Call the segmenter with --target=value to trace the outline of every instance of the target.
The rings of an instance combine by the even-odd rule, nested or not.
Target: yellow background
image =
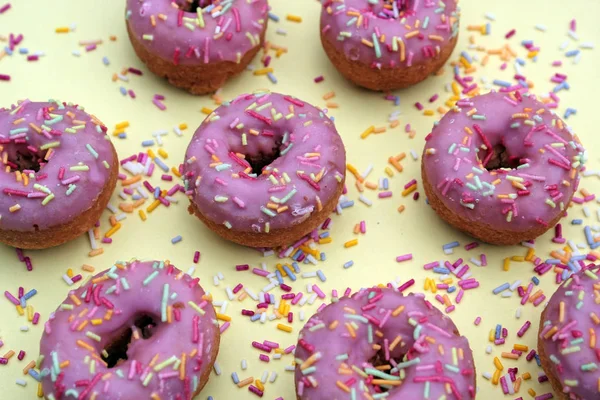
[[[512,262],[510,272],[502,271],[502,259],[514,255],[525,255],[526,248],[484,246],[467,253],[462,247],[446,259],[440,246],[456,239],[463,245],[472,240],[444,224],[425,204],[423,192],[418,202],[400,196],[404,183],[419,176],[420,163],[407,154],[412,148],[420,155],[425,138],[438,114],[431,118],[416,111],[413,105],[418,100],[428,108],[430,95],[440,93],[434,110],[448,98],[443,86],[452,79],[448,66],[445,74],[398,93],[402,100],[399,108],[382,99],[382,95],[361,90],[343,80],[331,66],[321,47],[318,34],[319,4],[308,0],[271,0],[273,12],[281,18],[280,23],[269,22],[268,39],[279,46],[287,47],[289,52],[272,62],[278,85],[247,72],[224,87],[222,97],[227,100],[242,92],[265,88],[295,95],[318,106],[326,105],[321,96],[334,89],[339,108],[330,110],[347,147],[347,159],[362,172],[373,163],[372,182],[383,176],[388,157],[405,151],[404,172],[389,179],[393,198],[378,200],[373,190],[364,194],[375,202],[371,208],[359,202],[352,175],[348,177],[349,196],[356,204],[333,218],[332,243],[321,247],[328,259],[317,267],[302,265],[304,272],[322,269],[328,278],[325,284],[309,278],[292,284],[295,291],[305,290],[305,283],[316,283],[327,292],[376,284],[396,279],[416,279],[415,291],[421,290],[425,277],[438,278],[422,269],[422,264],[436,260],[477,256],[483,251],[489,256],[487,268],[470,267],[482,287],[468,292],[451,317],[469,339],[475,355],[480,398],[501,398],[501,390],[481,377],[482,372],[493,372],[493,356],[510,350],[515,342],[535,347],[536,331],[542,306],[535,308],[530,304],[523,307],[521,320],[514,319],[519,297],[501,298],[490,293],[498,284],[520,280],[526,284],[532,275],[532,264]],[[19,99],[45,100],[52,97],[85,105],[88,111],[98,116],[112,130],[117,122],[129,120],[128,139],[114,141],[121,158],[141,150],[141,141],[152,138],[152,132],[186,122],[190,127],[181,138],[171,133],[163,138],[169,166],[179,165],[192,133],[204,118],[201,107],[215,107],[210,97],[195,97],[173,88],[146,71],[133,52],[124,29],[124,1],[13,1],[13,8],[0,16],[0,34],[24,33],[22,47],[47,53],[37,62],[27,62],[19,53],[0,60],[0,72],[12,75],[12,82],[0,82],[0,105],[7,106]],[[0,246],[0,290],[16,293],[19,285],[40,292],[28,302],[45,320],[67,295],[68,288],[60,277],[71,267],[78,274],[85,262],[99,271],[110,267],[115,260],[135,257],[168,259],[185,271],[191,264],[195,249],[203,254],[195,274],[218,301],[226,299],[225,286],[233,287],[240,282],[257,292],[267,283],[251,273],[235,273],[234,265],[247,263],[254,267],[265,261],[271,270],[278,260],[221,240],[186,212],[187,199],[180,195],[180,205],[158,209],[143,223],[136,214],[129,215],[111,245],[104,245],[104,255],[89,259],[89,243],[86,236],[52,250],[25,252],[33,260],[35,271],[28,273],[11,248]],[[459,42],[453,60],[468,46],[468,37],[473,34],[476,43],[490,50],[505,44],[504,34],[514,27],[518,33],[507,43],[525,59],[527,54],[519,41],[532,38],[541,48],[537,63],[528,60],[523,72],[535,85],[535,93],[546,93],[555,85],[548,80],[554,72],[566,73],[572,90],[559,92],[561,116],[567,105],[579,110],[568,121],[590,151],[589,169],[600,168],[593,149],[598,143],[599,50],[585,50],[577,66],[559,50],[560,43],[569,40],[569,50],[586,41],[598,44],[600,4],[597,0],[579,0],[566,3],[556,0],[498,1],[464,0]],[[293,374],[283,370],[293,362],[291,355],[266,364],[258,360],[259,352],[249,346],[252,340],[273,340],[285,347],[294,344],[302,324],[298,318],[299,307],[292,307],[295,314],[292,335],[276,330],[276,322],[252,323],[239,315],[242,307],[252,308],[256,305],[247,298],[243,303],[232,302],[226,312],[233,317],[231,328],[224,333],[218,361],[223,373],[212,377],[199,398],[256,398],[250,393],[233,385],[229,374],[236,371],[241,378],[262,376],[263,371],[275,371],[280,375],[275,383],[266,383],[265,398],[294,398]],[[0,383],[3,399],[34,398],[37,384],[28,376],[26,389],[14,384],[26,363],[36,358],[43,325],[34,326],[16,312],[14,306],[3,298],[0,302],[0,339],[5,342],[0,355],[11,349],[28,352],[22,363],[13,358],[7,366],[0,366]],[[595,225],[597,203],[587,204],[593,215],[586,220],[579,205],[574,206],[564,224],[564,236],[585,244],[582,227],[570,226],[570,218],[584,218],[584,223]],[[506,367],[518,366],[520,372],[530,371],[534,379],[524,383],[519,395],[529,399],[526,389],[533,388],[539,395],[550,390],[548,383],[540,387],[536,378],[541,369],[524,361],[502,361]],[[492,56],[486,68],[477,65],[476,77],[511,79],[514,72],[512,60],[504,72],[499,70],[500,60]],[[401,109],[401,127],[361,140],[359,134],[371,125],[386,126],[389,113]],[[498,323],[511,330],[505,346],[494,347],[492,355],[485,354],[488,333]],[[130,82],[111,82],[111,75],[129,66],[143,69],[144,77],[130,75]],[[352,227],[363,219],[367,224],[367,234],[359,236],[359,245],[345,250],[343,243],[356,237]],[[550,243],[550,233],[539,239],[536,254],[546,259],[550,251],[561,247]],[[85,53],[78,40],[104,39],[96,51]],[[573,42],[566,34],[570,18],[576,18],[580,43]],[[161,113],[150,101],[155,92],[166,96],[167,111]],[[491,36],[466,31],[467,25],[478,25],[491,23]],[[549,295],[555,288],[552,273],[542,278],[541,288]],[[598,192],[598,176],[584,178],[581,187]],[[533,326],[523,339],[516,338],[516,330],[528,319]],[[137,100],[121,96],[118,86],[135,89]],[[54,29],[76,23],[76,32],[58,35]],[[414,260],[396,264],[395,256],[412,252]],[[409,122],[416,131],[415,139],[409,139],[402,126]],[[285,21],[287,13],[302,16],[301,24]],[[226,277],[217,288],[213,284],[213,276],[220,272]],[[308,317],[320,302],[302,307]],[[102,218],[102,233],[108,229],[108,210]],[[241,372],[240,359],[248,359],[249,369]],[[184,241],[172,246],[170,239],[181,234]],[[485,12],[496,14],[496,22],[485,20]],[[342,264],[354,259],[354,267],[344,271]],[[551,61],[563,60],[563,67],[551,68]],[[324,74],[325,81],[316,85],[312,78]],[[478,328],[472,324],[477,315],[484,319]],[[534,29],[535,24],[545,24],[547,32]],[[101,63],[102,56],[110,58],[110,67]],[[278,27],[287,31],[286,36],[275,34]],[[71,51],[81,49],[81,57],[72,56]],[[407,208],[402,214],[396,210],[402,203]],[[108,41],[109,35],[117,35],[117,42]],[[29,332],[20,332],[21,326],[29,326]],[[481,58],[484,53],[470,50]],[[115,194],[112,204],[120,203]]]

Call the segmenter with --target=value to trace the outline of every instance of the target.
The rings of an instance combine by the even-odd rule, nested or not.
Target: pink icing
[[[376,68],[405,68],[436,57],[447,43],[458,34],[458,17],[455,0],[378,0],[374,1],[362,0],[322,0],[323,10],[321,16],[321,31],[330,43],[345,54],[348,59]]]
[[[189,399],[200,384],[199,377],[212,368],[214,358],[208,356],[214,349],[219,332],[213,307],[205,298],[205,293],[194,278],[163,262],[134,262],[118,264],[109,270],[95,276],[90,283],[70,293],[47,323],[41,342],[43,389],[47,399],[75,398],[82,399],[96,398],[106,400],[129,399]],[[127,358],[109,369],[101,358],[103,349],[129,327],[135,332],[127,350]],[[142,332],[132,324],[140,315],[150,315],[157,324],[151,329],[152,337],[145,339]],[[59,366],[68,360],[68,366]]]
[[[573,400],[596,399],[600,397],[600,390],[598,386],[600,379],[600,351],[596,343],[600,330],[600,293],[599,267],[592,268],[575,274],[561,285],[551,298],[545,312],[546,319],[543,323],[543,328],[539,335],[546,354],[550,359],[550,365],[553,375],[557,376],[563,387],[563,392],[568,394]]]
[[[372,379],[382,379],[402,383],[391,388],[386,399],[390,400],[430,398],[467,399],[475,398],[475,372],[471,349],[466,338],[455,334],[457,330],[453,322],[420,296],[412,295],[405,296],[392,289],[373,288],[361,291],[349,298],[345,297],[327,306],[309,320],[301,332],[296,350],[296,388],[299,399],[322,400],[353,398],[351,392],[355,393],[355,398],[363,398],[360,394],[365,391],[372,395],[379,392],[379,387],[373,384]],[[393,366],[384,373],[388,376],[374,376],[372,361],[378,355],[379,365]],[[374,347],[380,347],[379,353]]]
[[[0,173],[0,229],[22,231],[42,230],[67,223],[91,207],[102,191],[110,175],[114,159],[113,147],[106,134],[106,127],[94,117],[89,115],[80,107],[57,102],[42,103],[26,100],[8,109],[0,109],[0,153],[3,169]],[[15,162],[24,157],[39,162],[40,171],[26,170],[24,178]]]
[[[539,224],[546,225],[565,210],[572,195],[577,188],[579,180],[579,172],[586,158],[583,148],[561,120],[531,94],[493,92],[483,95],[457,101],[457,105],[443,117],[426,139],[423,161],[428,181],[439,197],[449,209],[468,220],[486,223],[499,229],[515,231],[526,231]],[[489,148],[501,144],[505,147],[511,163],[519,166],[514,169],[505,168],[488,171],[481,164],[488,164],[491,154]]]
[[[220,0],[199,2],[202,13],[184,11],[178,6],[187,4],[186,0],[127,0],[126,18],[131,31],[150,52],[177,65],[207,64],[212,62],[223,61],[239,62],[245,53],[261,44],[260,34],[263,30],[269,8],[266,0]]]
[[[301,223],[324,204],[330,201],[344,181],[345,173],[345,149],[332,121],[321,111],[310,105],[290,96],[267,92],[258,94],[242,95],[216,109],[201,125],[195,133],[187,150],[183,169],[187,193],[203,215],[215,223],[222,224],[239,231],[267,232]],[[253,174],[247,159],[273,154],[277,150],[281,155],[262,169],[262,175]]]

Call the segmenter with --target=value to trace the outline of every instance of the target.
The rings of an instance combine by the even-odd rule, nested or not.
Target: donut
[[[405,295],[393,289],[376,287],[361,290],[355,294],[328,305],[311,317],[300,333],[295,353],[296,362],[295,377],[297,399],[310,400],[375,399],[377,394],[387,391],[386,400],[415,399],[474,399],[476,391],[476,379],[474,363],[468,340],[460,334],[451,319],[444,315],[420,295]]]
[[[345,149],[332,121],[320,110],[291,96],[267,92],[241,95],[232,101],[222,105],[207,117],[196,131],[187,149],[182,170],[186,192],[191,202],[189,209],[212,230],[224,238],[239,244],[254,247],[276,247],[289,244],[317,228],[335,208],[344,186],[345,178]]]
[[[198,394],[207,382],[219,349],[220,334],[215,312],[208,296],[198,284],[199,278],[193,278],[166,262],[153,261],[145,262],[135,260],[127,263],[117,263],[108,270],[96,275],[86,284],[70,293],[45,325],[40,347],[42,387],[46,400],[75,399],[99,399],[108,400],[131,399],[174,399],[189,400]]]
[[[450,56],[456,44],[458,35],[459,15],[457,11],[457,0],[321,0],[323,5],[320,24],[322,45],[327,55],[334,66],[345,78],[359,86],[378,91],[389,91],[414,85],[441,69]]]
[[[135,52],[142,62],[157,76],[167,78],[170,84],[197,95],[215,92],[229,79],[241,73],[247,67],[264,43],[269,6],[266,0],[127,0],[126,13],[126,22],[128,34]]]
[[[106,133],[106,127],[95,117],[86,113],[82,107],[57,101],[35,102],[25,100],[8,108],[0,108],[0,156],[3,169],[0,174],[0,242],[19,248],[30,249],[42,249],[62,244],[79,236],[94,226],[99,219],[115,188],[118,172],[118,160],[116,152]]]
[[[600,398],[600,371],[598,367],[600,360],[600,351],[595,343],[600,330],[599,306],[600,302],[600,267],[594,266],[590,269],[586,269],[574,274],[569,279],[565,280],[551,298],[541,317],[538,340],[538,349],[541,363],[558,398],[564,400],[586,400]]]
[[[448,223],[478,239],[491,244],[510,245],[534,239],[555,225],[564,214],[579,183],[579,173],[587,157],[577,137],[573,135],[566,124],[533,95],[517,92],[495,92],[460,100],[441,120],[427,137],[422,160],[422,179],[429,203],[438,215]]]

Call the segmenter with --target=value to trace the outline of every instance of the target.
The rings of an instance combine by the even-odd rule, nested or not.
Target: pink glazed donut
[[[215,313],[209,298],[198,284],[199,278],[193,278],[164,262],[149,262],[134,261],[126,263],[117,263],[110,269],[93,277],[89,283],[70,293],[46,324],[40,347],[42,386],[46,400],[74,399],[89,399],[116,400],[123,399],[175,399],[188,400],[197,395],[206,383],[218,352],[220,335]]]
[[[116,152],[106,133],[106,127],[95,117],[86,113],[82,107],[56,101],[44,102],[33,102],[26,100],[8,109],[0,108],[0,158],[3,171],[0,171],[0,242],[19,248],[41,249],[59,245],[75,238],[92,228],[99,219],[115,188],[118,174],[118,161]]]
[[[186,192],[191,200],[190,210],[212,230],[228,240],[251,247],[275,247],[290,244],[318,227],[335,208],[342,192],[345,178],[345,149],[332,121],[321,110],[290,96],[267,92],[242,95],[218,108],[208,116],[195,133],[187,150],[182,170],[184,175]]]
[[[430,205],[448,223],[485,242],[509,245],[534,239],[555,225],[564,214],[579,183],[579,173],[587,157],[577,137],[572,134],[562,120],[558,117],[533,95],[519,92],[493,92],[483,95],[460,100],[441,120],[427,137],[422,162],[422,178]]]
[[[450,56],[457,42],[459,19],[456,0],[321,0],[323,7],[321,17],[321,40],[326,53],[337,70],[347,79],[358,85],[374,90],[389,91],[413,85],[423,80],[440,69]]]
[[[472,353],[467,339],[459,335],[458,330],[450,318],[444,315],[421,296],[411,294],[404,297],[400,292],[387,288],[362,289],[351,297],[345,297],[327,306],[309,320],[301,332],[296,350],[296,366],[295,375],[297,398],[303,400],[337,400],[353,398],[373,399],[373,395],[389,389],[386,400],[414,399],[475,399],[476,377]]]
[[[230,78],[242,72],[255,56],[264,42],[269,7],[266,0],[127,0],[126,19],[128,33],[135,52],[153,73],[168,80],[173,85],[184,89],[194,94],[203,94],[216,91]]]
[[[558,395],[560,399],[586,400],[600,398],[600,370],[597,366],[600,362],[600,351],[597,346],[597,337],[600,332],[600,288],[599,267],[594,267],[574,274],[561,285],[551,298],[541,317],[538,344],[539,353],[542,366],[548,376],[553,388]]]

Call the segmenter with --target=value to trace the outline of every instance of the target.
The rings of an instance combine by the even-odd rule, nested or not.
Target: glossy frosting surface
[[[0,173],[0,229],[19,231],[33,231],[37,228],[41,230],[67,223],[91,207],[102,191],[111,174],[111,167],[116,162],[112,144],[105,133],[106,129],[102,123],[79,107],[57,102],[32,102],[26,100],[7,109],[0,109],[0,156],[2,169]],[[39,164],[39,171],[35,170],[34,164]]]
[[[600,398],[600,351],[596,343],[597,338],[600,334],[600,268],[594,266],[593,269],[581,271],[573,275],[561,285],[551,298],[546,309],[544,325],[540,335],[546,354],[550,359],[553,374],[559,378],[563,387],[563,392],[568,393],[572,398],[580,400]]]
[[[546,225],[565,210],[578,185],[580,171],[586,158],[583,148],[564,123],[541,102],[531,95],[514,92],[493,92],[460,101],[441,120],[426,139],[423,161],[428,181],[448,208],[467,220],[483,222],[503,230],[526,231],[537,224]],[[502,144],[506,150],[503,157],[514,168],[485,169],[499,160],[490,149]]]
[[[239,231],[269,232],[274,229],[285,228],[302,222],[332,199],[345,178],[345,151],[343,143],[332,122],[322,111],[300,100],[282,94],[266,93],[242,95],[230,102],[222,105],[206,118],[195,133],[187,150],[183,168],[187,193],[203,215],[211,221]],[[263,160],[278,154],[277,158],[256,174],[249,163],[253,160]]]
[[[456,0],[435,1],[431,0],[321,0],[323,7],[321,18],[321,34],[349,59],[376,68],[403,68],[418,64],[437,56],[445,45],[458,34],[458,17]]]
[[[117,264],[107,271],[94,276],[90,282],[70,294],[46,323],[41,345],[43,388],[47,399],[64,399],[68,398],[108,400],[127,399],[190,399],[199,384],[199,377],[215,363],[208,355],[214,351],[215,339],[219,333],[215,312],[203,290],[198,284],[198,280],[163,262],[134,262]],[[121,360],[112,368],[107,367],[102,357],[104,349],[130,327],[133,332],[127,351],[127,360]],[[151,316],[157,326],[150,328],[151,337],[133,324],[142,315]]]
[[[416,295],[403,296],[400,292],[390,289],[373,288],[361,291],[349,298],[345,297],[327,306],[309,320],[301,332],[296,352],[296,389],[299,398],[307,400],[328,400],[362,398],[361,393],[366,392],[373,395],[379,392],[379,385],[388,385],[390,389],[386,399],[471,399],[475,397],[475,373],[471,349],[466,338],[456,334],[457,330],[453,322],[423,298]],[[377,371],[372,363],[375,358],[379,360],[376,365],[389,367]]]
[[[269,8],[266,0],[233,0],[199,1],[200,11],[194,10],[186,11],[190,7],[186,0],[127,0],[126,17],[129,28],[138,40],[152,53],[175,64],[190,65],[206,64],[221,61],[239,62],[244,54],[261,43],[260,35],[264,28]]]

